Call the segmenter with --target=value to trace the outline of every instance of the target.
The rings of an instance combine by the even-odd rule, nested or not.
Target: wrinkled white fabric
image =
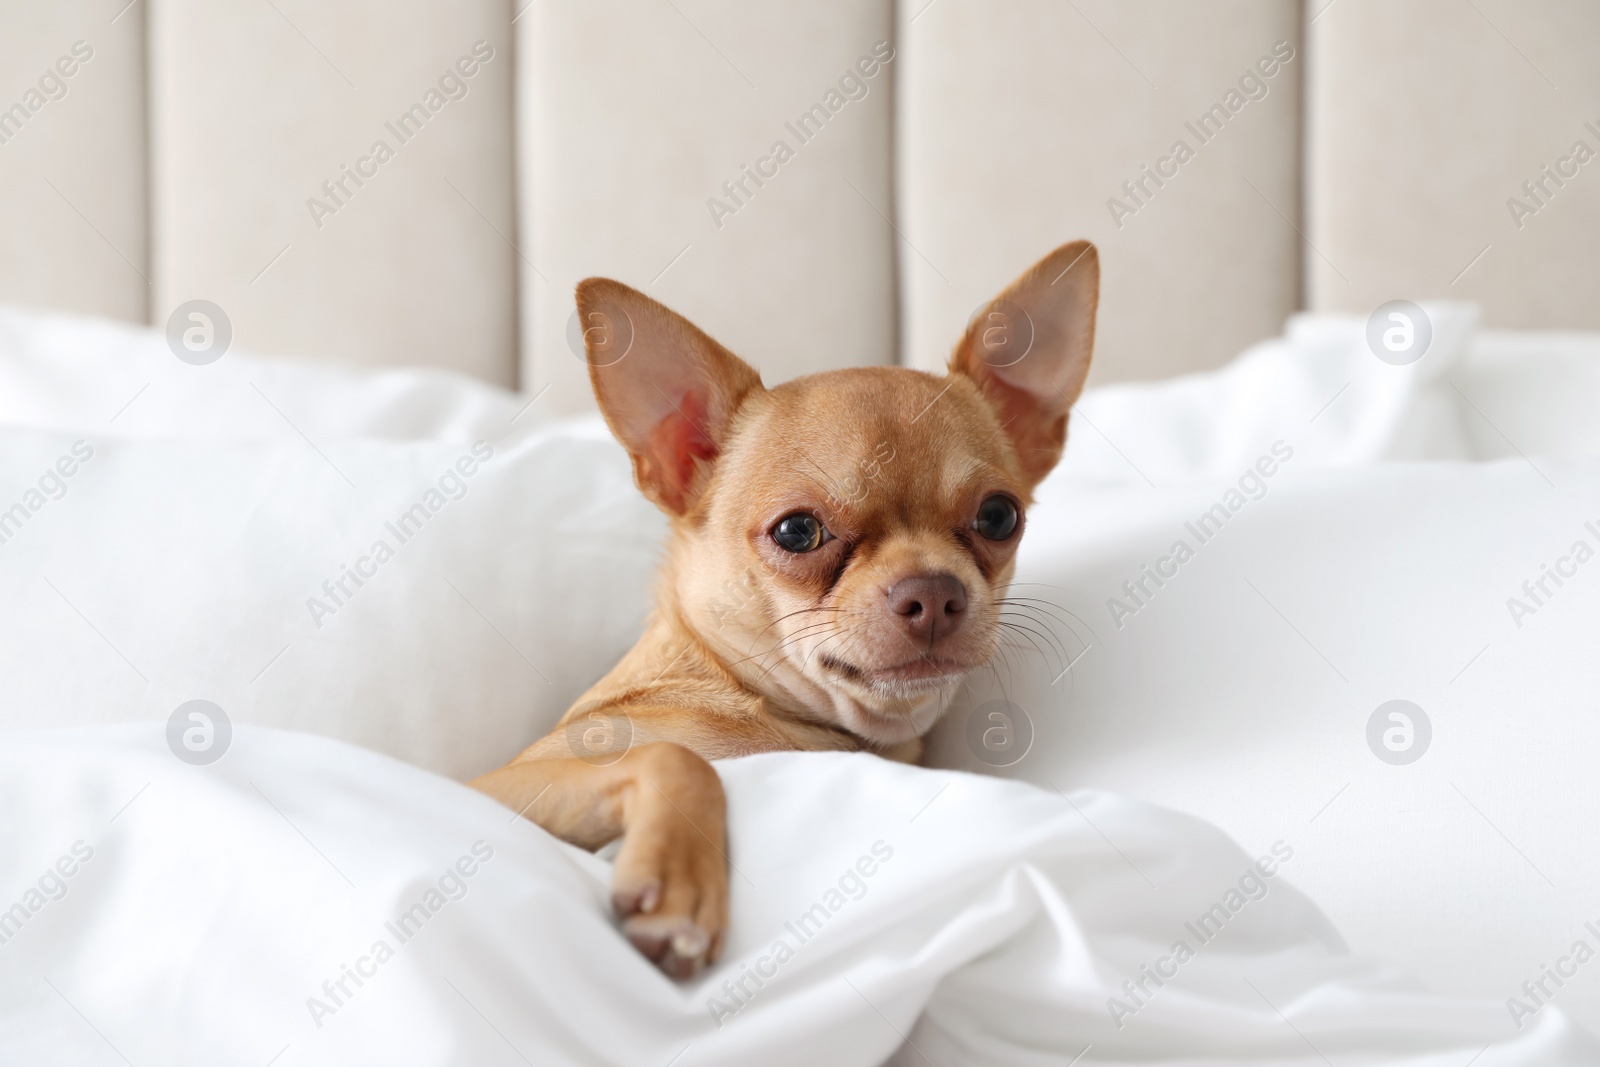
[[[1400,962],[1435,990],[1532,1003],[1523,987],[1581,940],[1600,950],[1586,922],[1600,927],[1600,850],[1582,812],[1593,809],[1600,720],[1593,712],[1600,674],[1600,460],[1582,459],[1433,464],[1396,463],[1298,473],[1298,451],[1202,541],[1191,527],[1240,484],[1234,479],[1176,485],[1050,486],[1030,511],[1000,656],[959,691],[929,738],[930,763],[1015,777],[1046,787],[1103,787],[1200,816],[1254,847],[1282,836],[1298,849],[1291,872],[1355,948]],[[1369,724],[1392,699],[1410,701],[1430,725],[1412,763],[1390,765],[1375,752]],[[1545,990],[1589,1029],[1600,1025],[1600,970],[1590,965],[1572,982]],[[999,700],[1027,751],[989,754],[981,736]],[[1178,542],[1193,554],[1177,564]]]
[[[196,366],[178,360],[160,331],[110,320],[36,312],[0,306],[0,423],[112,438],[225,443],[307,440],[317,443],[350,438],[431,439],[461,443],[533,427],[545,417],[538,403],[453,372],[422,368],[377,370],[295,359],[262,359],[231,349],[214,363]]]
[[[1229,479],[1279,438],[1296,442],[1300,470],[1395,461],[1481,460],[1523,455],[1600,455],[1600,422],[1592,414],[1600,404],[1600,333],[1481,330],[1474,304],[1423,303],[1433,333],[1430,347],[1415,364],[1395,366],[1377,359],[1367,344],[1365,317],[1303,313],[1290,317],[1283,336],[1256,344],[1221,369],[1158,382],[1119,384],[1088,390],[1073,411],[1065,460],[1049,481],[1170,485],[1192,480]]]
[[[0,613],[0,725],[164,720],[178,704],[197,697],[215,701],[237,720],[340,736],[458,778],[483,773],[544,734],[575,698],[636,641],[648,609],[664,519],[634,488],[626,458],[599,426],[533,432],[516,442],[330,441],[315,449],[298,439],[256,443],[121,440],[0,427],[0,599],[9,609]],[[77,465],[73,475],[39,483],[64,456]],[[6,510],[31,500],[41,506],[18,520]]]
[[[930,742],[936,763],[1013,776],[1050,790],[1095,786],[1197,814],[1260,853],[1280,839],[1295,852],[1279,877],[1308,891],[1357,950],[1396,961],[1436,990],[1488,1003],[1506,1024],[1521,1003],[1548,1035],[1557,1006],[1592,1029],[1600,1025],[1594,966],[1537,997],[1527,990],[1600,924],[1600,856],[1581,814],[1592,810],[1600,609],[1587,563],[1535,599],[1525,592],[1600,527],[1600,336],[1480,331],[1471,308],[1427,304],[1436,339],[1418,364],[1395,368],[1372,357],[1359,317],[1305,316],[1216,373],[1091,390],[1075,410],[1066,458],[1031,508],[1014,595],[1039,598],[995,665],[961,692]],[[230,354],[206,368],[177,362],[158,334],[105,322],[0,310],[0,727],[162,721],[189,698],[217,700],[237,723],[304,730],[353,742],[458,779],[483,771],[536,737],[637,638],[665,525],[632,486],[627,460],[596,419],[548,424],[536,402],[442,372],[354,370]],[[924,1051],[997,1019],[994,998],[1027,1003],[1007,975],[1034,972],[996,948],[997,976],[974,963],[942,974],[915,1040]],[[1432,719],[1432,745],[1418,762],[1396,767],[1376,759],[1365,731],[1375,707],[1396,697],[1416,701]],[[182,937],[119,953],[61,956],[75,968],[100,969],[97,1004],[115,1006],[141,968],[188,965]],[[1031,717],[1032,747],[1013,765],[996,768],[967,730],[974,711],[999,698]],[[32,775],[22,775],[0,812],[74,807]],[[779,841],[811,793],[776,778],[767,812]],[[87,939],[127,914],[120,889],[73,919]],[[1184,998],[1180,977],[1117,1033],[1128,1041]],[[1186,527],[1236,489],[1244,502],[1203,545]],[[380,538],[395,554],[336,600],[323,587],[370,560]],[[403,543],[385,527],[437,490],[443,502]],[[1161,587],[1142,577],[1183,537],[1197,552]],[[495,450],[457,489],[440,479],[481,441]],[[5,858],[7,905],[39,877]],[[1280,442],[1295,454],[1257,482],[1244,479]],[[169,841],[133,865],[203,859]],[[741,899],[750,908],[789,883],[779,875]],[[1041,899],[1038,878],[1007,882],[1019,900]],[[1063,1063],[1078,1053],[1043,1042],[1040,1062]],[[924,952],[900,991],[916,1004]],[[222,864],[197,885],[235,884]],[[82,444],[93,456],[52,477]],[[295,964],[267,954],[259,964],[275,974]],[[507,1014],[538,1012],[543,1002],[524,997]],[[873,1001],[899,1027],[915,1018]],[[220,802],[192,797],[196,820]],[[831,825],[848,838],[857,826],[842,814]],[[1194,858],[1163,837],[1174,864]]]
[[[1055,480],[1155,483],[1230,476],[1233,468],[1291,430],[1303,440],[1306,467],[1337,466],[1392,460],[1485,459],[1517,455],[1589,455],[1600,452],[1600,425],[1589,415],[1600,402],[1600,334],[1484,330],[1474,304],[1424,302],[1433,338],[1425,356],[1405,367],[1380,362],[1367,346],[1365,318],[1304,312],[1290,317],[1283,336],[1261,342],[1217,370],[1155,382],[1126,383],[1089,389],[1079,403],[1065,460]],[[232,350],[214,364],[193,367],[176,359],[161,332],[113,321],[0,307],[0,423],[140,440],[189,440],[213,443],[376,438],[462,442],[522,433],[547,421],[539,402],[451,372],[419,368],[376,371],[333,363],[261,358]]]
[[[684,986],[663,978],[620,937],[608,915],[606,863],[566,846],[469,789],[368,752],[304,735],[243,728],[219,762],[200,768],[176,760],[156,727],[123,727],[16,735],[0,752],[7,865],[0,906],[18,902],[0,950],[0,1060],[10,1063],[138,1063],[421,1064],[880,1064],[1080,1065],[1122,1063],[1548,1064],[1595,1063],[1600,1052],[1551,1008],[1517,1031],[1498,1004],[1432,998],[1391,968],[1349,954],[1317,909],[1285,880],[1283,843],[1259,861],[1201,822],[1105,793],[1054,793],[978,776],[905,767],[864,755],[774,754],[720,763],[730,802],[733,923],[723,963]],[[72,855],[71,875],[43,877]]]

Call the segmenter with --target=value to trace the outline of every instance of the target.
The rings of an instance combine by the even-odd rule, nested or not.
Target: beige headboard
[[[1492,326],[1600,328],[1600,90],[1600,6],[1586,0],[845,0],[277,0],[58,0],[0,9],[0,301],[160,324],[185,299],[215,300],[232,320],[236,345],[267,354],[449,367],[548,396],[553,411],[588,405],[582,363],[570,348],[571,286],[589,273],[617,276],[689,314],[774,381],[821,368],[897,361],[936,366],[978,304],[1052,245],[1084,235],[1101,245],[1104,279],[1096,381],[1154,377],[1217,365],[1303,307],[1364,312],[1393,297],[1479,299]]]

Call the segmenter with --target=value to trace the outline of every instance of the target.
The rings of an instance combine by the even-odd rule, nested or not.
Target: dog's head
[[[973,318],[944,376],[889,367],[825,372],[766,389],[756,372],[682,317],[623,284],[602,278],[583,281],[577,295],[593,386],[608,424],[632,457],[637,483],[675,521],[662,605],[710,646],[738,678],[787,714],[842,728],[877,746],[906,741],[931,727],[945,691],[994,654],[1030,493],[1062,456],[1068,415],[1089,370],[1098,290],[1098,257],[1092,244],[1076,241],[1049,254]]]

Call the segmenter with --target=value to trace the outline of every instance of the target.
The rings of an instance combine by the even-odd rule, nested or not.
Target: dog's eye
[[[781,519],[773,529],[771,536],[780,547],[792,553],[807,553],[819,547],[830,537],[825,528],[813,515],[802,513],[797,513]]]
[[[973,523],[973,527],[981,536],[994,541],[1004,541],[1016,531],[1019,519],[1019,512],[1015,503],[1008,497],[1001,495],[993,495],[984,500]]]

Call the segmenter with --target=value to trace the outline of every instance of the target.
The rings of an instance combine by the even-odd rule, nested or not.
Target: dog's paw
[[[716,938],[707,935],[700,920],[662,915],[634,915],[623,922],[623,929],[632,944],[672,979],[689,980],[713,962]]]
[[[628,803],[628,825],[613,871],[613,903],[626,935],[638,950],[674,979],[689,979],[717,959],[727,922],[728,882],[724,824],[725,800],[714,770],[704,760],[678,747],[662,745],[642,772]]]

